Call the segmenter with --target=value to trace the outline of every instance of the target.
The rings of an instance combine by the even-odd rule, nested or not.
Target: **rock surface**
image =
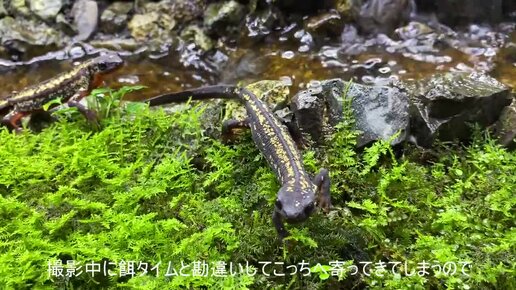
[[[339,122],[342,118],[344,96],[352,99],[351,104],[356,122],[356,129],[361,132],[356,146],[361,147],[377,140],[387,140],[400,131],[400,136],[393,140],[392,145],[404,141],[409,127],[408,98],[405,93],[397,88],[382,86],[369,86],[351,83],[346,94],[347,83],[340,79],[333,79],[320,82],[320,87],[313,87],[308,90],[299,92],[292,100],[292,107],[297,125],[302,132],[317,143],[322,143],[324,134]]]
[[[245,7],[241,4],[237,2],[232,0],[232,1],[212,3],[213,4],[208,5],[204,14],[204,25],[211,31],[220,35],[224,35],[225,32],[228,31],[229,25],[241,23],[245,15]]]
[[[493,132],[498,141],[501,145],[510,149],[516,149],[516,144],[515,140],[516,136],[516,103],[513,98],[512,104],[506,107],[502,110],[499,120],[492,126]]]
[[[30,5],[30,10],[40,17],[45,20],[50,20],[55,18],[61,9],[64,3],[64,0],[31,0],[29,1]]]
[[[10,43],[9,45],[21,51],[25,51],[30,46],[41,46],[60,45],[66,41],[66,37],[61,33],[42,22],[33,20],[15,19],[11,17],[5,17],[0,20],[0,40],[2,44]]]
[[[359,3],[362,2],[363,4],[354,8],[356,14],[355,18],[362,31],[368,33],[379,33],[390,34],[398,27],[409,21],[411,12],[415,9],[411,0],[367,0],[365,1],[355,1]]]
[[[133,9],[134,4],[130,2],[114,2],[108,7],[104,10],[100,18],[101,22],[101,31],[108,33],[116,33],[124,29],[126,26],[130,15],[129,14]]]
[[[88,0],[80,0],[75,2],[72,8],[72,13],[74,20],[74,24],[76,28],[77,32],[75,39],[81,41],[88,39],[93,33],[96,30],[98,22],[98,12],[99,14],[97,3],[96,1]]]
[[[430,146],[435,139],[449,141],[457,139],[461,141],[469,140],[471,133],[471,124],[476,123],[483,127],[493,124],[499,117],[502,111],[511,101],[511,93],[509,88],[489,76],[474,72],[476,73],[451,73],[436,75],[430,78],[408,83],[398,83],[397,86],[410,93],[411,103],[411,132],[417,144],[423,146]]]

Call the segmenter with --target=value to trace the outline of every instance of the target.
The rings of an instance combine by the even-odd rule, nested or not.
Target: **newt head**
[[[301,188],[288,184],[284,184],[278,192],[277,199],[275,205],[275,211],[279,213],[288,223],[299,223],[305,221],[315,209],[315,192],[309,188]]]
[[[103,75],[109,73],[122,66],[125,62],[115,53],[104,54],[93,59],[89,65],[89,68],[92,74],[99,74]]]

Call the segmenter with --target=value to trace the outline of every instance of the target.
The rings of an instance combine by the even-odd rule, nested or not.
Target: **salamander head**
[[[280,187],[275,205],[275,210],[289,223],[297,223],[305,221],[308,218],[315,208],[315,192],[308,188],[297,188],[294,186],[288,184]]]
[[[93,59],[89,65],[89,68],[91,72],[95,74],[99,73],[102,74],[106,74],[122,66],[124,62],[117,54],[113,53],[109,53],[109,54],[102,55],[97,57]]]

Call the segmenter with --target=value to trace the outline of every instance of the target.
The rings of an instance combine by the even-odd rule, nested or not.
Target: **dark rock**
[[[411,14],[415,8],[412,0],[368,0],[359,7],[354,7],[355,13],[356,14],[355,18],[361,30],[366,33],[376,34],[379,33],[390,34],[398,27],[408,22]],[[360,3],[365,1],[356,1]]]
[[[3,17],[7,15],[7,11],[4,4],[4,0],[0,0],[0,17]]]
[[[510,149],[516,149],[516,144],[515,140],[516,136],[516,102],[513,100],[511,104],[503,109],[500,116],[499,120],[492,126],[492,130],[494,135],[498,140],[501,145]]]
[[[516,1],[512,0],[503,0],[502,8],[504,16],[505,15],[512,15],[513,18],[516,14]]]
[[[75,37],[76,40],[81,41],[87,40],[93,33],[96,29],[98,22],[99,13],[97,3],[96,1],[88,0],[80,0],[75,2],[72,8],[71,12],[73,16],[74,21],[74,25],[77,31],[77,35]]]
[[[306,137],[315,142],[321,144],[323,140],[323,132],[325,124],[325,120],[324,116],[326,111],[326,103],[321,94],[322,90],[320,83],[319,85],[315,85],[316,89],[311,89],[299,91],[292,99],[291,104],[291,109],[294,113],[295,127],[299,128],[300,132]]]
[[[298,13],[303,14],[312,14],[320,10],[331,9],[335,4],[333,0],[305,0],[301,1],[297,0],[277,0],[273,3],[278,6],[281,10],[287,14],[294,14]],[[337,2],[342,2],[346,0],[340,0]]]
[[[100,19],[101,21],[100,28],[103,32],[110,33],[116,33],[122,31],[126,27],[130,14],[133,9],[133,3],[129,2],[114,2],[108,7],[104,10],[102,14]]]
[[[492,22],[496,22],[502,20],[502,4],[503,0],[436,0],[437,13],[439,20],[446,24],[452,25],[463,24],[473,22],[485,21]]]
[[[369,86],[357,84],[352,84],[345,97],[353,99],[351,105],[355,116],[356,124],[356,128],[361,132],[356,146],[361,147],[377,140],[388,140],[397,133],[399,133],[398,137],[390,141],[392,145],[398,144],[404,141],[408,133],[409,123],[409,100],[407,94],[395,87],[383,86]],[[342,101],[339,101],[339,106],[342,107]],[[342,98],[342,94],[338,97]]]
[[[476,123],[484,127],[491,125],[498,119],[503,108],[511,103],[511,94],[509,88],[489,76],[478,73],[446,73],[448,74],[437,75],[430,78],[413,82],[399,83],[395,85],[410,92],[411,104],[411,133],[416,144],[426,147],[430,146],[435,139],[446,141],[458,140],[463,141],[469,140],[471,135],[471,124]]]
[[[377,140],[387,140],[400,131],[400,135],[391,144],[397,144],[405,140],[409,123],[408,107],[409,107],[407,94],[397,88],[384,86],[369,86],[357,84],[351,84],[346,94],[347,83],[339,79],[321,81],[320,87],[312,86],[309,90],[300,92],[293,98],[292,103],[296,124],[302,132],[315,142],[322,143],[324,135],[343,118],[343,105],[344,97],[352,99],[352,107],[356,122],[356,128],[361,132],[356,146],[361,147]]]

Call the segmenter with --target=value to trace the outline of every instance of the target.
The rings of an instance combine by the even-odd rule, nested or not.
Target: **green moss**
[[[63,112],[63,118],[37,134],[29,132],[18,135],[0,129],[0,284],[9,289],[116,289],[173,289],[184,288],[285,289],[372,288],[376,289],[483,288],[511,289],[516,288],[514,210],[516,202],[516,156],[497,146],[489,137],[478,137],[470,147],[442,147],[431,162],[421,163],[421,151],[413,149],[397,159],[388,142],[378,142],[360,154],[354,150],[356,134],[352,129],[353,121],[347,116],[325,149],[304,152],[305,164],[312,174],[322,167],[330,168],[334,209],[327,215],[318,213],[301,225],[289,226],[292,236],[286,247],[278,241],[270,218],[278,186],[273,174],[246,133],[238,143],[228,145],[204,136],[201,128],[203,103],[170,114],[138,104],[120,107],[115,97],[102,104],[102,129],[96,131],[74,112]],[[248,276],[245,272],[225,277],[197,277],[165,276],[169,260],[178,272],[182,263],[207,262],[212,270],[216,262],[227,262],[226,268],[251,265],[261,270],[264,260],[285,264],[274,267],[281,272],[288,271],[286,265],[308,262],[314,273],[303,277],[306,270],[284,277]],[[116,262],[109,269],[118,275],[121,261],[136,261],[135,269],[138,273],[135,277],[104,276],[83,273],[77,277],[49,277],[48,262],[75,260],[85,269],[86,263]],[[443,275],[431,270],[424,277],[404,275],[405,260],[411,270],[418,271],[418,263],[426,262],[432,265],[453,262],[458,266],[456,275]],[[336,262],[358,265],[361,274],[363,262],[372,262],[371,276],[342,272],[338,277],[327,273]],[[374,273],[379,262],[401,262],[394,275],[390,269]],[[138,262],[149,263],[147,275],[140,276]],[[462,275],[460,262],[468,262],[467,275]],[[151,269],[159,262],[159,277]]]

